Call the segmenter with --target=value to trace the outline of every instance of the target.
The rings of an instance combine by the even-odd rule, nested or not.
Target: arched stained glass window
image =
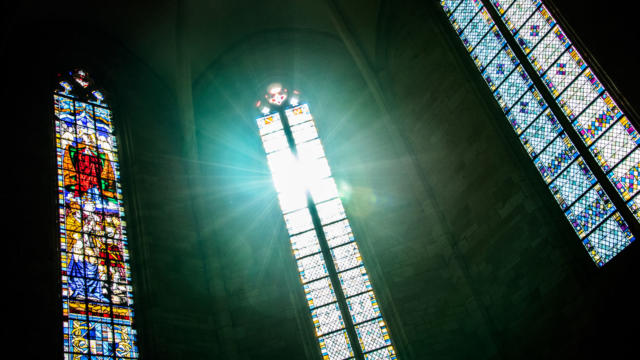
[[[299,276],[304,290],[323,359],[330,360],[355,359],[397,359],[396,354],[385,322],[344,209],[308,104],[299,104],[299,95],[295,91],[289,98],[287,90],[278,85],[271,85],[265,101],[256,103],[264,115],[256,119],[288,232],[293,254],[298,266]]]
[[[636,239],[626,221],[640,221],[640,136],[557,22],[540,0],[442,0],[441,5],[453,26],[542,177],[591,257],[598,266],[602,266]],[[629,210],[625,220],[624,207]],[[496,24],[495,17],[503,21]]]
[[[54,102],[58,179],[58,193],[64,349],[65,359],[126,359],[137,358],[136,333],[133,327],[133,301],[122,193],[119,180],[118,146],[113,132],[112,113],[101,92],[95,88],[88,74],[82,70],[76,70],[59,77],[58,87],[54,92]]]

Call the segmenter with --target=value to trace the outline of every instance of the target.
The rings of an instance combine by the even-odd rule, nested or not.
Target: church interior
[[[318,359],[322,358],[256,124],[260,113],[255,106],[271,83],[281,83],[308,103],[399,359],[480,359],[612,357],[634,351],[640,328],[640,311],[635,293],[640,265],[639,244],[633,243],[601,268],[595,265],[528,156],[437,1],[342,0],[260,1],[171,0],[126,2],[27,1],[2,4],[2,56],[5,61],[5,84],[2,91],[6,143],[5,188],[5,259],[5,340],[22,359],[62,358],[63,350],[55,126],[52,97],[60,76],[74,69],[85,69],[110,106],[119,147],[120,174],[126,217],[138,348],[141,359]],[[637,57],[632,45],[637,33],[631,3],[545,1],[634,124],[640,125]],[[630,218],[630,229],[640,237],[640,224]]]

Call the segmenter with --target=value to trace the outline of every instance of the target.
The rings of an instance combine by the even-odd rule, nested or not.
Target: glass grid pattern
[[[257,119],[269,165],[290,237],[293,255],[297,260],[299,272],[324,359],[343,359],[353,357],[353,351],[346,330],[343,316],[348,316],[356,323],[373,320],[384,323],[350,225],[340,198],[337,186],[333,178],[312,117],[307,103],[285,109],[295,145],[294,152],[289,148],[276,147],[267,142],[275,142],[270,135],[280,133],[282,121],[277,113],[268,115]],[[303,208],[288,212],[291,206],[282,205],[292,201],[281,201],[301,194],[304,201]],[[345,297],[348,314],[341,313],[334,287],[339,285]],[[331,259],[324,259],[316,231],[322,231],[329,249]],[[395,351],[391,345],[387,330],[384,326],[386,337],[378,348],[362,348],[363,352],[388,346],[387,352],[395,358]],[[316,230],[307,203],[309,196],[317,212],[322,228]],[[340,284],[332,284],[325,261],[333,261]],[[447,6],[455,6],[462,1],[445,2]],[[273,123],[272,130],[262,130]],[[268,120],[271,124],[262,124]]]
[[[131,359],[138,358],[136,332],[133,326],[134,314],[127,234],[117,151],[117,141],[113,133],[112,114],[101,93],[90,88],[83,71],[70,72],[70,79],[59,82],[60,88],[53,93],[55,121],[61,269],[62,276],[63,343],[65,358],[105,358]],[[80,95],[86,91],[88,96]]]
[[[517,3],[526,3],[527,10],[522,13],[529,13],[531,7],[537,8],[525,26],[516,33],[514,38],[527,56],[529,61],[540,75],[548,90],[583,141],[596,161],[626,202],[635,194],[636,185],[639,179],[634,155],[640,144],[638,133],[634,127],[624,115],[588,65],[559,26],[546,7],[536,0],[518,0],[506,12],[494,1],[494,6],[501,15],[502,22],[513,31],[511,11],[516,11]],[[539,43],[532,40],[532,36],[538,37],[542,28],[553,27],[552,31]],[[603,255],[595,262],[602,265],[612,257]],[[635,215],[635,201],[630,201],[627,205]],[[627,157],[631,158],[615,170],[616,165]],[[601,248],[594,246],[595,251]],[[610,236],[616,236],[612,231]]]
[[[553,114],[550,110],[548,110],[535,121],[531,125],[520,137],[520,140],[531,157],[534,158],[550,143],[562,132],[562,128]]]
[[[540,3],[540,1],[524,0],[516,0],[506,11],[503,15],[503,20],[512,33],[516,34],[521,27],[529,18],[533,14],[537,7]]]
[[[467,27],[467,31],[464,32],[462,39],[468,51],[472,51],[473,49],[478,43],[486,34],[494,24],[486,9],[482,8],[476,15],[472,20]]]
[[[509,47],[505,47],[499,51],[497,56],[492,60],[482,73],[482,74],[492,91],[496,89],[513,70],[519,62]]]
[[[495,42],[492,38],[503,40],[503,35],[489,34],[480,41],[470,54],[530,157],[578,235],[582,239],[593,239],[592,244],[618,244],[621,234],[629,234],[628,244],[634,239],[632,233],[617,229],[627,229],[627,225],[617,212],[608,196],[601,187],[558,121],[547,105],[513,52],[508,45],[504,45],[486,67],[486,60],[503,42]],[[626,201],[636,193],[639,184],[638,163],[624,158],[638,143],[635,128],[625,128],[626,136],[623,141],[618,134],[622,132],[611,132],[616,121],[621,118],[619,110],[562,31],[541,1],[533,0],[499,1],[491,0],[494,6],[537,72],[545,76],[543,81],[569,119],[580,126],[581,136],[588,145],[602,141],[602,146],[598,148],[610,168],[620,162],[619,171],[608,176],[622,194],[628,186]],[[587,251],[599,267],[613,257],[608,249],[619,249],[614,246],[607,247],[594,245]],[[462,41],[479,36],[466,34],[467,31],[477,31],[478,27],[460,27],[455,24],[467,22],[467,13],[460,20],[454,11],[449,19]],[[628,206],[637,210],[635,215],[640,217],[640,206],[634,199],[629,201]],[[618,215],[621,226],[612,226],[610,220],[614,212]],[[464,1],[457,8],[471,9],[476,2]],[[493,27],[493,33],[500,31]]]
[[[392,347],[388,347],[382,349],[376,350],[365,354],[365,360],[393,360],[397,359],[397,357],[395,351]]]
[[[540,42],[527,56],[536,71],[540,74],[544,73],[566,49],[569,45],[563,31],[562,31],[557,24],[546,36],[544,36]]]
[[[543,6],[539,7],[529,19],[515,35],[516,41],[526,54],[529,54],[534,47],[539,43],[542,38],[548,34],[555,24],[555,20],[550,16],[547,9]]]

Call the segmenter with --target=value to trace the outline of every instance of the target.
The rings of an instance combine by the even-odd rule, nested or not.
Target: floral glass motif
[[[289,234],[293,253],[298,265],[299,276],[303,286],[323,358],[328,359],[345,359],[354,357],[354,346],[359,346],[366,359],[397,359],[396,355],[354,236],[341,201],[336,183],[332,176],[314,121],[307,104],[285,106],[279,111],[257,118],[263,144]],[[283,146],[273,146],[272,134],[279,134],[284,129],[291,132],[290,142],[278,141]],[[377,326],[376,330],[361,336],[358,330],[361,323],[368,322]],[[358,334],[358,345],[349,340],[348,323],[354,324],[353,332]],[[452,12],[462,1],[443,2]],[[298,194],[302,194],[297,206],[285,206],[293,201],[281,201],[285,199],[298,198]],[[326,257],[322,251],[321,241],[325,242],[329,252]],[[332,267],[339,282],[334,284],[331,278]],[[319,224],[314,224],[310,209],[316,214]],[[344,297],[340,298],[335,294],[339,288]],[[344,313],[339,304],[344,305]]]
[[[595,263],[601,267],[634,239],[626,223],[600,185],[557,119],[558,115],[551,111],[512,49],[501,41],[497,42],[493,38],[503,40],[505,35],[495,27],[490,28],[493,35],[484,36],[487,30],[477,26],[463,26],[485,9],[472,0],[463,0],[454,11],[445,9],[451,23],[464,45],[469,45],[465,40],[486,36],[475,46],[471,55],[491,91],[539,172]],[[539,0],[524,0],[506,1],[492,0],[491,3],[501,16],[502,20],[526,56],[560,106],[604,169],[609,172],[609,178],[623,196],[632,212],[640,219],[640,197],[636,198],[640,181],[640,156],[628,156],[638,145],[638,134],[628,121],[623,123],[623,115],[548,11]],[[487,63],[488,54],[496,53],[495,57]],[[483,34],[467,34],[478,30]]]
[[[60,77],[59,88],[53,93],[55,120],[58,176],[58,195],[62,281],[63,331],[65,359],[137,359],[136,332],[133,327],[134,312],[125,220],[117,151],[117,142],[113,133],[112,114],[101,92],[93,88],[93,82],[84,70],[77,70]]]

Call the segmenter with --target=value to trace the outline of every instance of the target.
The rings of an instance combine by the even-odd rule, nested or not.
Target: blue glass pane
[[[441,6],[442,6],[446,14],[449,16],[461,2],[463,0],[442,0],[441,2]]]
[[[616,210],[611,201],[599,184],[597,184],[581,198],[568,210],[564,213],[573,225],[574,229],[581,239],[589,233],[609,215]]]
[[[510,122],[515,129],[516,133],[521,134],[524,129],[533,121],[535,120],[542,111],[549,107],[534,86],[528,90],[522,98],[518,100],[518,104],[510,109],[507,115]],[[554,116],[551,113],[550,116]]]
[[[578,157],[565,171],[563,171],[549,187],[561,208],[566,210],[581,196],[592,186],[596,184],[596,179],[582,158]]]
[[[494,24],[487,12],[484,8],[478,12],[478,13],[469,24],[465,29],[461,36],[463,42],[468,51],[472,51],[473,49],[478,43],[487,33]]]
[[[471,53],[471,55],[479,70],[482,71],[491,60],[495,57],[498,52],[506,43],[506,42],[495,25],[490,31],[480,42]]]
[[[567,135],[563,132],[534,160],[534,164],[538,169],[546,182],[549,183],[577,157],[578,153],[574,146],[571,142]]]
[[[491,62],[482,73],[482,75],[493,92],[512,71],[519,62],[509,47],[507,46],[501,50],[495,58]]]
[[[520,139],[528,153],[533,158],[535,157],[562,132],[562,128],[553,114],[549,109],[545,113],[532,123],[530,127],[520,136]]]
[[[500,86],[494,95],[505,112],[507,112],[516,102],[516,101],[522,97],[532,84],[532,83],[522,66],[518,66]]]
[[[450,18],[451,23],[458,34],[461,34],[463,30],[471,20],[476,14],[482,6],[482,3],[478,0],[463,0],[463,2],[459,5]]]
[[[608,219],[587,238],[582,242],[594,261],[598,266],[602,266],[626,247],[632,243],[635,239],[628,226],[619,213],[616,213]]]

